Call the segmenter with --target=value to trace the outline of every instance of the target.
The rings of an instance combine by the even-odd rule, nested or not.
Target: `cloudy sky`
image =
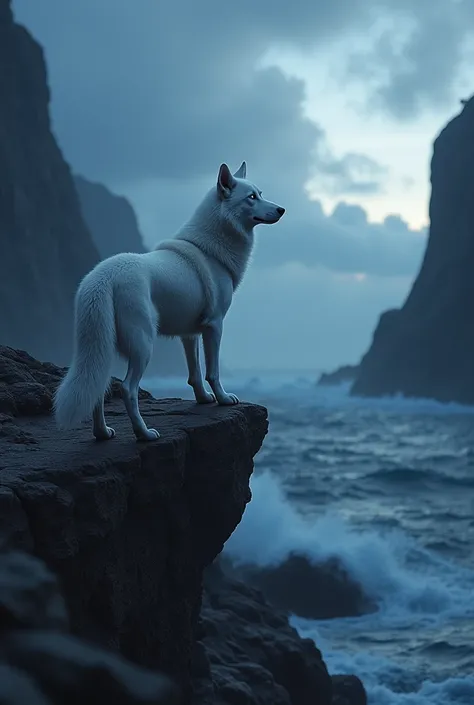
[[[402,302],[419,267],[426,236],[430,154],[434,137],[472,91],[468,71],[474,47],[468,28],[474,25],[474,3],[470,0],[243,0],[224,3],[220,0],[80,0],[14,0],[15,15],[44,45],[49,69],[54,129],[72,169],[129,197],[135,206],[147,245],[170,236],[190,213],[216,177],[219,164],[225,160],[234,168],[247,159],[249,175],[269,198],[287,207],[287,213],[279,225],[259,228],[256,256],[226,321],[223,354],[228,366],[243,368],[331,368],[344,362],[355,362],[367,347],[379,312]]]

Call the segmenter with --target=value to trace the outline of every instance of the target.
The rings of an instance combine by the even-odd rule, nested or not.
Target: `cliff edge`
[[[267,413],[262,407],[242,404],[237,407],[200,406],[177,400],[158,401],[145,394],[141,401],[142,412],[160,431],[163,437],[154,444],[140,445],[134,439],[116,385],[105,413],[114,421],[118,437],[109,443],[98,444],[91,439],[90,423],[75,431],[58,434],[50,414],[51,394],[62,373],[52,365],[43,365],[25,354],[0,347],[0,522],[0,531],[7,548],[34,552],[60,577],[75,635],[91,638],[144,666],[158,668],[185,684],[189,679],[189,666],[194,640],[194,628],[199,612],[203,569],[215,558],[239,522],[250,498],[249,479],[253,469],[253,459],[267,431]]]
[[[402,308],[383,313],[376,328],[370,348],[362,360],[351,393],[355,395],[376,396],[401,393],[407,396],[433,398],[445,402],[452,401],[474,404],[474,310],[472,304],[474,300],[474,201],[472,197],[474,185],[474,98],[463,103],[463,109],[441,132],[435,141],[431,163],[431,195],[429,208],[430,224],[429,237],[425,254],[419,273]]]

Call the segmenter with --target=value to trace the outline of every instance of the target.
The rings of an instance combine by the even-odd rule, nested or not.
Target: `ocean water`
[[[301,635],[313,638],[322,651],[331,673],[354,673],[364,681],[371,705],[474,705],[474,408],[399,398],[371,400],[350,398],[347,386],[323,388],[314,386],[315,375],[265,375],[246,373],[225,380],[225,386],[245,399],[267,405],[270,416],[270,431],[256,460],[256,471],[252,480],[253,497],[242,522],[227,544],[226,551],[234,557],[264,565],[278,563],[295,549],[316,560],[337,555],[350,573],[379,604],[377,613],[357,618],[314,621],[291,618]],[[182,380],[150,381],[145,386],[158,395],[190,397]]]

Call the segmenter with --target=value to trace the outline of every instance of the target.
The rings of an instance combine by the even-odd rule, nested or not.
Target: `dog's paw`
[[[147,442],[151,441],[156,440],[161,437],[158,431],[150,428],[151,429],[146,429],[146,431],[137,436],[137,441],[140,442]]]
[[[196,395],[196,403],[201,404],[207,404],[214,403],[216,402],[216,398],[214,394],[210,392],[204,392],[204,394]]]
[[[115,437],[116,433],[114,429],[110,427],[106,427],[105,432],[106,433],[96,433],[94,438],[98,441],[105,441],[111,439]]]
[[[217,401],[219,405],[234,405],[239,403],[239,399],[236,395],[228,393],[229,394],[224,394],[223,396],[218,398]]]

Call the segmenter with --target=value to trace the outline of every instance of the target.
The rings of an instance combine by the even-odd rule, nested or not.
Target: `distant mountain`
[[[113,193],[104,185],[92,182],[77,174],[74,178],[83,214],[100,255],[104,259],[120,252],[135,252],[142,253],[146,251],[134,209],[126,198]]]
[[[409,396],[434,398],[443,401],[474,403],[474,98],[463,102],[463,109],[441,132],[435,141],[431,165],[430,232],[423,263],[409,295],[402,308],[383,313],[374,334],[371,346],[362,361],[351,393],[359,395],[375,396],[399,393]]]

